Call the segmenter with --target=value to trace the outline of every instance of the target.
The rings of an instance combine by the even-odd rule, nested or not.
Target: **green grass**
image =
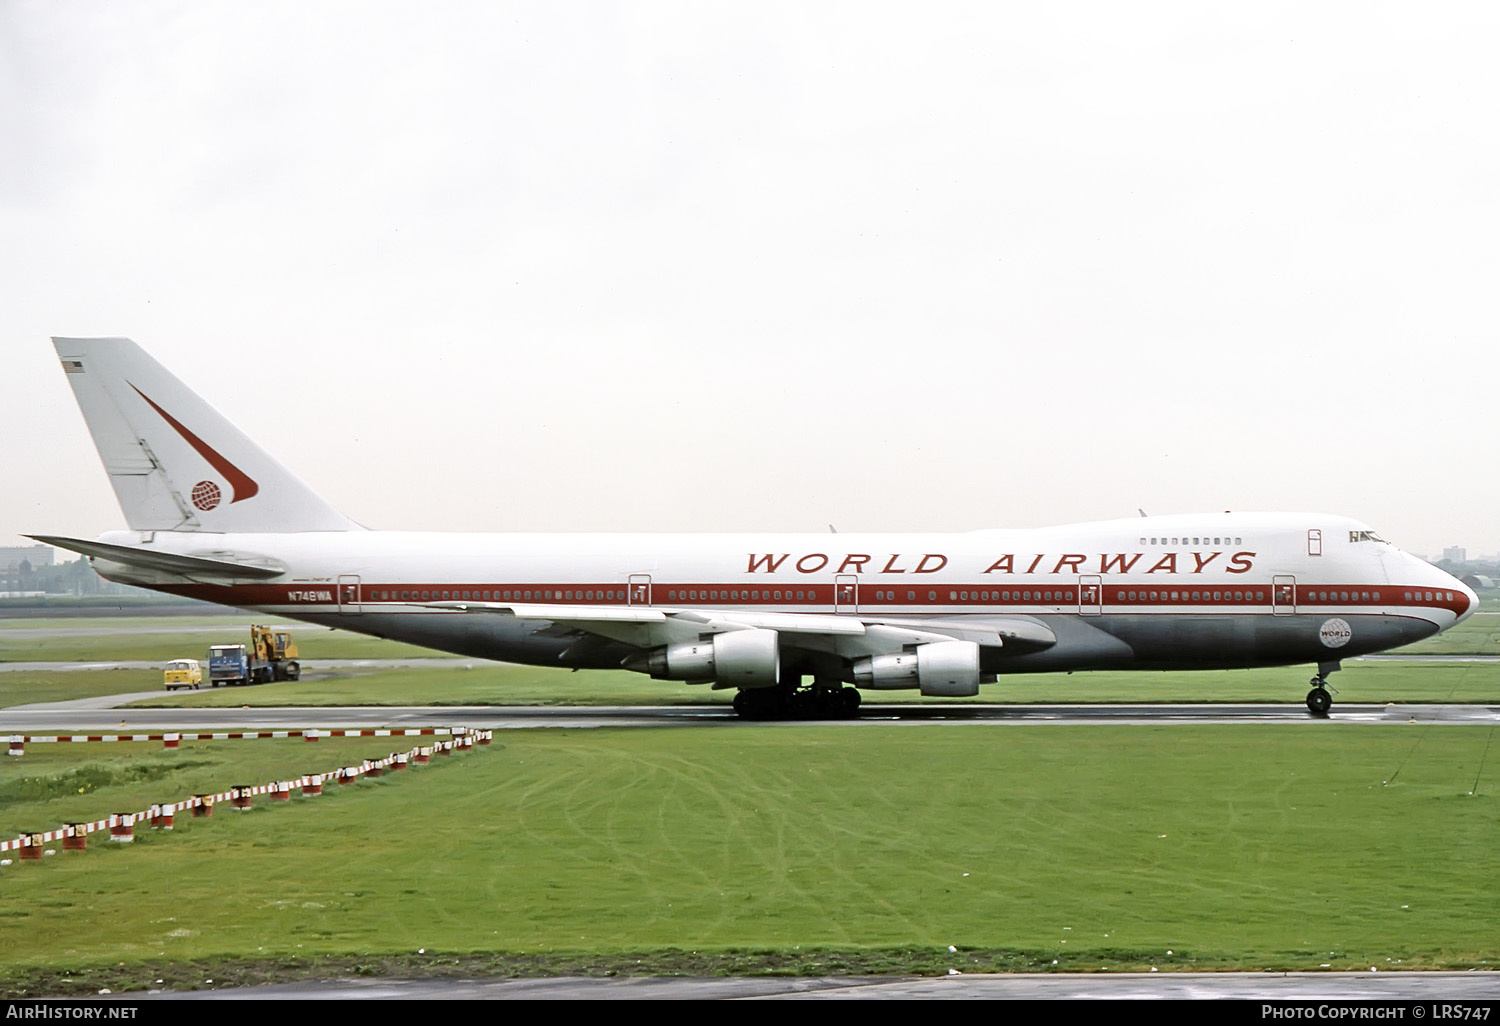
[[[1438,635],[1392,651],[1391,654],[1490,655],[1500,655],[1500,616],[1490,615],[1476,615]]]
[[[0,621],[0,662],[139,661],[163,662],[179,658],[195,658],[206,663],[209,646],[216,644],[249,644],[249,619],[229,617],[124,617],[80,620],[60,619]],[[288,624],[301,659],[359,659],[427,657],[446,655],[427,648],[306,624]],[[57,631],[42,637],[18,636],[37,629]],[[207,626],[222,627],[216,633],[182,629]]]
[[[0,839],[9,839],[22,832],[52,829],[65,822],[94,821],[115,812],[140,811],[156,803],[182,800],[198,793],[217,793],[238,785],[260,785],[274,779],[316,773],[432,743],[432,737],[416,737],[322,738],[314,744],[298,738],[183,742],[178,749],[166,749],[162,742],[48,742],[28,744],[24,756],[0,762]]]
[[[117,630],[143,627],[168,628],[178,625],[186,627],[220,626],[237,629],[248,625],[247,614],[175,614],[167,615],[142,612],[136,615],[28,617],[6,616],[4,607],[0,607],[0,639],[8,631],[51,630],[72,630],[102,634],[110,634]]]
[[[109,670],[63,672],[41,671],[18,671],[0,672],[0,707],[70,700],[151,690],[162,686],[161,671]]]
[[[608,966],[619,972],[726,971],[753,964],[797,972],[1033,968],[1092,969],[1330,969],[1491,967],[1500,957],[1492,883],[1500,869],[1500,766],[1489,727],[1341,727],[1335,723],[1300,727],[876,726],[505,732],[499,745],[313,799],[183,824],[175,833],[0,870],[0,993],[10,997],[66,988],[61,972],[119,991],[171,976],[176,985],[373,968],[419,975],[446,965],[509,973]],[[19,820],[64,819],[59,799],[17,805]],[[119,784],[86,795],[96,812],[113,809]],[[201,756],[141,752],[135,766]],[[231,742],[236,758],[261,742]]]

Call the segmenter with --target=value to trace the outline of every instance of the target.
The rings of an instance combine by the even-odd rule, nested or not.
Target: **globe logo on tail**
[[[205,512],[216,508],[220,503],[222,495],[220,488],[213,482],[205,480],[198,482],[191,490],[191,501],[196,508]]]

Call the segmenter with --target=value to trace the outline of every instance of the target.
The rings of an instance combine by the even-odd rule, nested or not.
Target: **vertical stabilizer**
[[[311,490],[133,342],[124,338],[52,339],[130,528],[141,531],[279,532],[355,530],[359,528]]]

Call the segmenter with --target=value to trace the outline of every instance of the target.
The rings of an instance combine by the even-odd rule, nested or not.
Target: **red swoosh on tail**
[[[131,383],[132,388],[210,464],[228,481],[233,492],[231,503],[252,497],[258,493],[259,487],[257,483],[163,409]]]

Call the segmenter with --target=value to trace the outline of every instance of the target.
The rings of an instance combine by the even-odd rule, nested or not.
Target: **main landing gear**
[[[838,684],[828,685],[816,683],[809,687],[784,684],[768,688],[740,689],[733,702],[735,710],[742,718],[750,720],[829,720],[854,718],[857,714],[861,699],[860,692],[855,688]]]
[[[1307,695],[1306,702],[1310,713],[1315,717],[1324,718],[1328,716],[1332,703],[1331,690],[1336,694],[1336,689],[1329,689],[1325,677],[1341,668],[1339,661],[1328,663],[1320,663],[1318,673],[1310,681],[1312,688]]]

